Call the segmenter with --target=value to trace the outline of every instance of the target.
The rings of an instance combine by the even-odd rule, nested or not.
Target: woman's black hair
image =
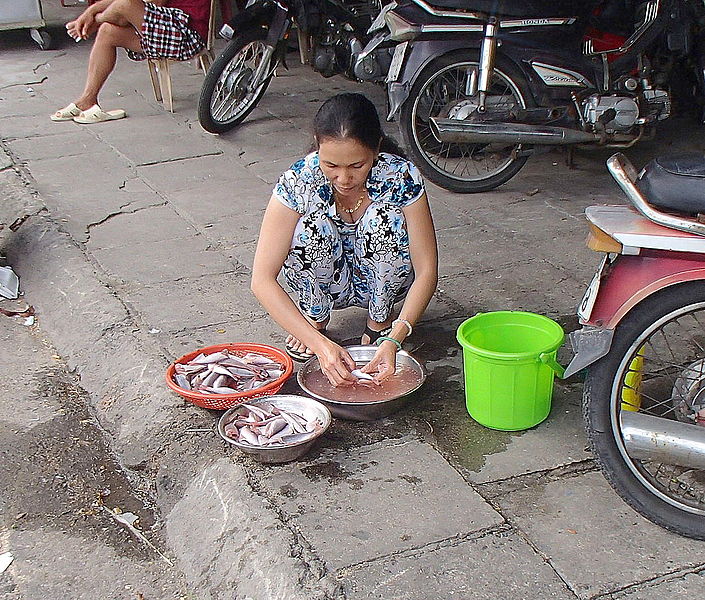
[[[317,146],[323,139],[354,139],[371,150],[386,152],[404,157],[403,153],[394,139],[384,134],[375,105],[366,97],[359,93],[341,93],[330,98],[322,104],[313,121],[313,132]]]

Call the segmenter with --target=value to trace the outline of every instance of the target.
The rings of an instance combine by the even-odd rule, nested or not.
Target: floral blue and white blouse
[[[381,153],[368,175],[366,184],[371,203],[360,217],[353,223],[344,222],[337,213],[331,185],[320,168],[318,155],[315,151],[296,163],[282,175],[274,190],[274,196],[281,202],[301,215],[294,232],[290,250],[283,267],[284,275],[290,288],[298,293],[300,309],[314,321],[324,321],[332,309],[353,306],[367,307],[370,317],[379,323],[386,320],[394,303],[405,295],[413,279],[408,236],[403,210],[424,195],[424,185],[417,168],[410,162],[396,155]]]
[[[317,211],[323,211],[333,218],[337,217],[332,187],[320,167],[318,152],[313,152],[295,163],[280,178],[274,189],[274,195],[284,204],[302,215]],[[425,192],[422,178],[416,166],[404,158],[391,154],[381,152],[367,179],[367,189],[371,202],[385,202],[403,208],[418,200]]]

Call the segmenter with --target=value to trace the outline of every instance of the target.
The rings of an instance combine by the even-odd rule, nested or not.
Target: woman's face
[[[377,157],[378,151],[373,151],[356,140],[348,138],[325,138],[319,141],[318,149],[320,165],[324,174],[331,182],[334,188],[340,195],[348,196],[360,193],[364,190],[367,177]]]

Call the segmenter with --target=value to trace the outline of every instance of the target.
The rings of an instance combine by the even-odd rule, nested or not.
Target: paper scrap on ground
[[[10,565],[14,561],[14,556],[10,552],[6,552],[0,555],[0,574],[4,572]]]
[[[18,297],[19,287],[19,280],[17,276],[13,271],[11,267],[0,267],[0,295],[9,299],[15,299]]]

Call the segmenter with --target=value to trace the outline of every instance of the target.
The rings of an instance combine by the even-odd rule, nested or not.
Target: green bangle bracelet
[[[384,341],[390,341],[394,343],[397,347],[397,351],[402,349],[402,343],[397,340],[391,337],[385,336],[381,336],[376,340],[375,344],[379,346]]]

